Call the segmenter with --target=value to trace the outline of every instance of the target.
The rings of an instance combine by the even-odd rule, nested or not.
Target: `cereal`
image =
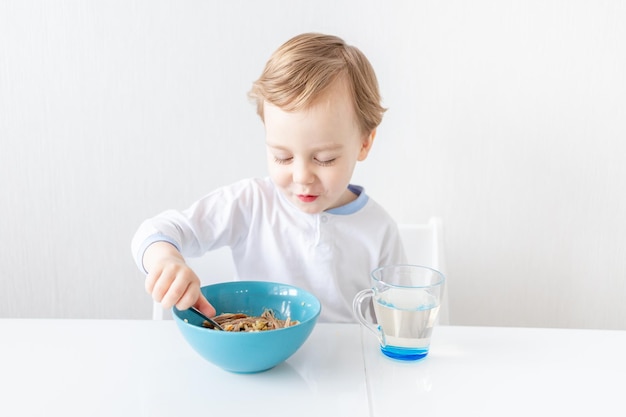
[[[272,310],[266,309],[261,316],[257,317],[249,316],[242,313],[224,313],[213,318],[224,330],[234,332],[254,332],[272,330],[293,326],[299,323],[298,321],[292,321],[288,316],[286,320],[281,320],[276,318]],[[202,327],[213,328],[213,326],[207,321],[202,322]]]

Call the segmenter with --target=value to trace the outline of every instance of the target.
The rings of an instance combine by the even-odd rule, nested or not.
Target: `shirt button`
[[[328,217],[326,215],[322,215],[321,218],[321,222],[323,223],[327,223],[328,221]]]

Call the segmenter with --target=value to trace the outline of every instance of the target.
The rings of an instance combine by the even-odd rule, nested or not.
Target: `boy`
[[[215,310],[201,294],[199,277],[185,264],[184,256],[193,257],[223,246],[231,247],[238,279],[279,281],[303,288],[315,294],[323,304],[320,321],[353,322],[352,299],[359,290],[370,287],[370,272],[380,265],[404,262],[404,253],[396,225],[389,215],[358,186],[349,183],[356,163],[366,159],[385,110],[381,105],[376,76],[368,60],[360,51],[334,36],[310,33],[297,36],[283,44],[269,59],[261,76],[253,85],[250,95],[265,126],[269,178],[243,180],[212,192],[182,212],[170,210],[142,223],[132,242],[133,254],[140,269],[147,273],[145,290],[166,309],[174,305],[181,310],[194,305],[209,316],[215,315]]]

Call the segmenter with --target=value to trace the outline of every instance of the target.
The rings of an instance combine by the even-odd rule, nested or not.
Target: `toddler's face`
[[[313,214],[343,205],[355,199],[354,194],[347,189],[357,161],[361,161],[366,158],[372,144],[374,134],[364,135],[359,128],[347,87],[342,80],[338,80],[307,109],[294,112],[286,112],[277,107],[265,102],[264,109],[267,154],[270,177],[288,199],[304,212]]]

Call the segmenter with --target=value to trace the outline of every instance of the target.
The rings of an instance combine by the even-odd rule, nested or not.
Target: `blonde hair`
[[[315,33],[306,33],[294,37],[278,48],[269,59],[259,79],[254,82],[249,97],[256,102],[258,116],[264,119],[263,105],[265,100],[285,111],[297,111],[307,108],[333,81],[344,76],[352,96],[353,105],[362,133],[370,134],[381,122],[383,114],[386,110],[382,105],[376,75],[370,63],[363,53],[355,47],[348,45],[339,37]]]

